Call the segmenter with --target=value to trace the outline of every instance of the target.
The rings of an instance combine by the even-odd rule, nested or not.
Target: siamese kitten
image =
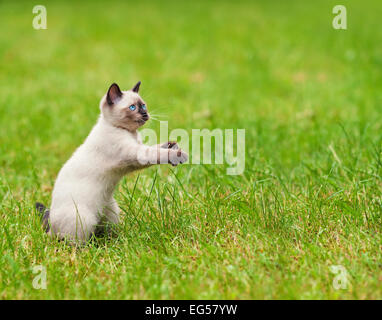
[[[176,142],[167,142],[161,145],[151,146],[143,145],[137,129],[143,125],[149,118],[146,104],[138,93],[141,82],[138,82],[130,91],[121,91],[117,84],[112,84],[100,102],[101,115],[85,141],[64,165],[59,173],[54,186],[50,211],[38,202],[35,207],[44,214],[43,221],[46,232],[50,235],[76,242],[85,242],[100,227],[106,223],[119,224],[119,208],[113,196],[115,188],[122,177],[127,173],[156,164],[170,163],[174,166],[186,162],[189,155],[179,149]]]

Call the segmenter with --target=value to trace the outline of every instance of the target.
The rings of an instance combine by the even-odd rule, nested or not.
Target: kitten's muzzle
[[[141,118],[135,121],[138,123],[142,125],[148,120],[149,120],[149,116],[146,112],[142,113],[140,111]]]
[[[149,119],[149,116],[147,112],[143,112],[145,113],[141,113],[142,118],[145,122],[146,121]]]

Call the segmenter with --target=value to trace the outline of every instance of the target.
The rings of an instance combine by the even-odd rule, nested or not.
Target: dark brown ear
[[[132,91],[138,93],[141,83],[141,81],[139,81],[132,89]]]
[[[113,83],[109,88],[107,94],[106,100],[109,105],[113,105],[115,103],[122,97],[122,93],[119,87],[116,83]]]

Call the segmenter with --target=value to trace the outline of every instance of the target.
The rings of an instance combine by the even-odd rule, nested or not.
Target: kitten
[[[143,125],[149,118],[146,104],[138,93],[141,82],[138,82],[130,91],[121,91],[117,84],[112,84],[100,102],[101,115],[85,141],[64,165],[59,173],[54,186],[50,210],[47,210],[41,203],[36,203],[37,210],[44,214],[43,224],[48,234],[76,242],[86,242],[97,229],[106,223],[119,224],[119,208],[113,196],[114,189],[122,177],[126,174],[136,170],[148,167],[153,164],[169,163],[175,166],[187,161],[188,155],[183,151],[179,149],[176,142],[167,142],[161,145],[147,146],[143,144],[137,129]]]

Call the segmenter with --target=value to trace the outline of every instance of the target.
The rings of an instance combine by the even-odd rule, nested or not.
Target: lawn
[[[158,2],[46,1],[48,30],[34,30],[32,24],[34,3],[24,1],[1,1],[0,6],[0,182],[0,299],[382,299],[382,30],[380,23],[382,8],[380,1],[343,1],[348,15],[347,30],[334,30],[332,8],[338,1],[165,1]],[[226,175],[227,165],[207,165],[157,166],[125,177],[116,191],[116,198],[124,213],[117,237],[97,239],[79,249],[46,237],[34,208],[35,200],[49,205],[52,188],[59,169],[86,137],[98,117],[100,99],[112,82],[117,82],[126,91],[139,80],[143,81],[140,92],[151,112],[169,123],[169,129],[182,128],[191,134],[192,129],[246,129],[246,165],[243,175]],[[345,288],[335,289],[332,266],[340,266],[347,272]],[[47,289],[34,289],[35,266],[46,268]],[[152,120],[146,126],[159,132],[159,121]]]

